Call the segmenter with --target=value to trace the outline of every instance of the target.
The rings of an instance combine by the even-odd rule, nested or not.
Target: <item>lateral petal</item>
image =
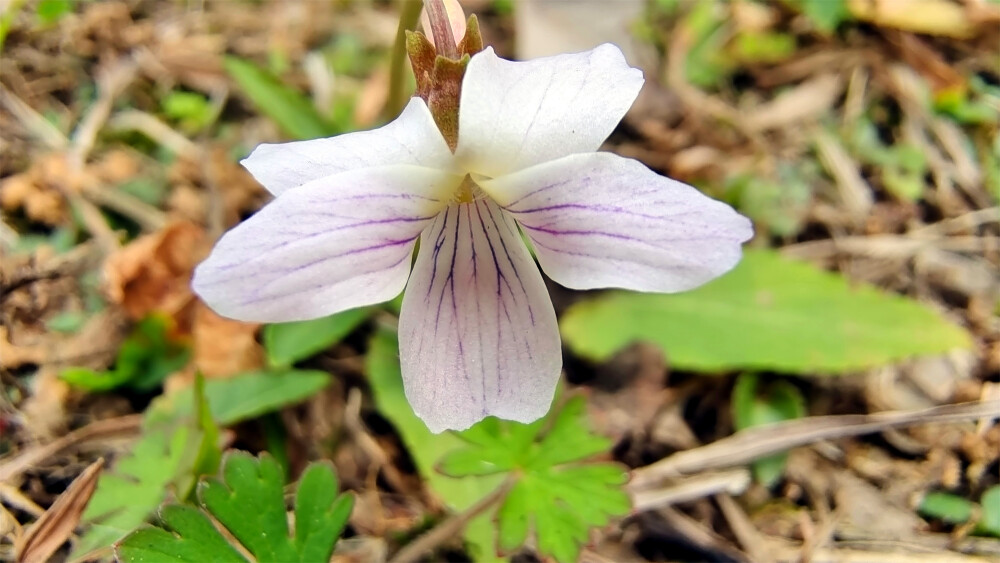
[[[192,283],[194,291],[219,315],[247,321],[282,322],[315,318],[393,298],[403,290],[410,270],[412,251],[419,234],[446,205],[460,178],[438,170],[405,165],[353,170],[290,189],[220,239],[208,259],[197,266]]]
[[[496,179],[480,182],[480,186],[516,219],[533,244],[541,268],[556,282],[574,289],[613,287],[652,292],[675,292],[694,288],[726,272],[736,265],[741,256],[741,244],[753,236],[751,222],[726,204],[712,199],[690,186],[655,173],[636,161],[608,153],[592,153],[569,156]]]
[[[548,411],[563,362],[555,314],[542,278],[518,234],[516,225],[492,201],[484,200],[449,206],[421,236],[421,248],[403,299],[399,325],[401,366],[405,392],[416,413],[433,432],[465,429],[488,415],[528,423],[541,417]]]
[[[636,98],[644,81],[640,70],[628,66],[619,48],[611,44],[604,44],[590,51],[515,62],[498,58],[490,47],[472,57],[463,80],[459,111],[459,139],[455,156],[471,171],[491,178],[570,154],[595,151],[613,130]]]
[[[377,129],[344,134],[332,137],[276,144],[260,144],[241,164],[269,191],[275,195],[308,182],[347,171],[371,167],[408,164],[434,168],[448,168],[453,157],[438,129],[423,99],[414,97],[395,120]]]

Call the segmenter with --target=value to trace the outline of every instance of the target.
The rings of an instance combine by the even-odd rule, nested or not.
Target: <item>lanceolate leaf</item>
[[[230,56],[225,58],[224,65],[227,72],[237,83],[242,91],[260,111],[273,119],[288,134],[297,139],[310,139],[328,136],[336,132],[316,110],[310,100],[297,91],[288,87],[271,73],[249,61]]]
[[[285,369],[274,371],[249,372],[225,379],[216,378],[206,381],[204,393],[214,419],[221,425],[229,425],[273,411],[285,406],[300,402],[313,395],[329,384],[330,375],[322,371]],[[187,388],[170,395],[158,399],[150,409],[153,416],[171,418],[190,414],[192,389]]]
[[[344,338],[370,315],[371,309],[361,308],[341,312],[330,316],[312,320],[286,323],[271,324],[263,327],[263,340],[269,361],[274,367],[287,367],[297,361],[307,358]]]
[[[826,272],[804,263],[786,259],[771,251],[748,250],[739,266],[730,273],[694,291],[672,295],[611,292],[574,304],[562,318],[561,329],[566,343],[578,354],[601,362],[634,341],[643,340],[659,345],[675,367],[712,372],[736,369],[763,369],[794,373],[838,373],[875,366],[919,355],[936,354],[971,345],[968,333],[918,302],[862,285],[852,285],[840,275]]]

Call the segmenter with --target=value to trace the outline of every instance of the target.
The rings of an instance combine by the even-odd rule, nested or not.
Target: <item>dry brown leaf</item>
[[[7,369],[11,369],[19,367],[26,364],[40,364],[44,361],[45,355],[45,347],[40,345],[31,345],[21,346],[11,343],[8,326],[0,326],[0,367]]]
[[[108,152],[102,156],[100,160],[91,166],[91,170],[106,184],[118,184],[135,176],[139,173],[139,162],[134,154],[130,151],[123,149],[116,149]]]
[[[30,171],[9,177],[0,184],[0,205],[5,210],[12,212],[22,208],[26,216],[31,220],[54,226],[63,222],[67,216],[67,209],[64,199],[57,193],[43,189],[36,184]]]
[[[220,212],[221,225],[227,227],[237,224],[246,213],[258,209],[266,199],[267,193],[242,166],[232,161],[224,147],[216,146],[206,148],[209,152],[203,162],[186,157],[179,157],[168,171],[168,179],[175,191],[179,189],[190,193],[171,196],[170,207],[185,217],[194,216],[199,220],[205,220],[207,216]],[[209,225],[217,218],[208,216]]]
[[[961,39],[971,37],[974,29],[966,11],[960,4],[946,0],[850,0],[848,4],[849,10],[855,18],[873,23],[880,26],[933,35],[947,36]]]
[[[211,150],[206,180],[217,188],[220,194],[224,213],[223,218],[224,224],[227,228],[239,222],[244,212],[255,210],[263,204],[265,192],[248,171],[230,158],[225,148],[221,146],[214,146]]]
[[[754,108],[743,116],[743,127],[751,131],[760,131],[785,127],[816,121],[831,110],[845,88],[845,82],[839,75],[832,73],[823,73],[807,80],[794,88],[782,93],[772,100]]]
[[[259,325],[237,321],[221,317],[200,302],[195,307],[192,333],[194,344],[194,366],[207,377],[223,377],[263,367],[264,356],[262,348],[256,340],[255,335]]]
[[[103,457],[85,469],[39,519],[27,530],[18,547],[15,560],[19,563],[45,563],[55,552],[70,536],[78,525],[82,514],[96,487],[104,462]]]
[[[178,221],[169,225],[159,232],[139,238],[108,258],[104,267],[104,272],[108,295],[111,301],[121,305],[132,319],[139,319],[155,311],[177,316],[191,302],[190,275],[195,265],[207,254],[208,243],[202,229],[193,223]]]
[[[23,425],[34,438],[43,441],[48,441],[60,434],[65,427],[67,419],[66,404],[70,391],[69,385],[58,377],[58,371],[50,367],[44,367],[32,378],[32,392],[21,406],[20,410],[23,417]]]
[[[388,68],[380,67],[366,80],[358,96],[358,101],[354,113],[354,119],[359,128],[367,128],[374,125],[387,101],[389,86],[389,77]]]

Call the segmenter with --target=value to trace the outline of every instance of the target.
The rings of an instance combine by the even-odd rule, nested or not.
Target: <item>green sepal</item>
[[[466,31],[461,41],[458,46],[458,52],[463,55],[471,56],[483,50],[484,45],[479,25],[477,16],[473,14],[468,17]]]
[[[423,33],[406,30],[406,48],[417,85],[415,95],[427,101],[433,86],[432,75],[437,55],[435,47]]]
[[[458,139],[458,129],[459,105],[462,82],[466,68],[470,59],[470,55],[465,55],[457,61],[438,55],[435,60],[432,78],[432,87],[428,100],[428,106],[439,129],[452,151],[456,150]]]

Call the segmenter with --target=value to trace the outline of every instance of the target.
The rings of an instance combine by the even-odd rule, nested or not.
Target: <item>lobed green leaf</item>
[[[225,458],[221,477],[203,481],[199,488],[200,507],[172,504],[160,509],[159,527],[145,527],[134,532],[117,544],[115,549],[118,559],[127,562],[167,560],[186,562],[207,561],[245,562],[244,553],[249,553],[258,561],[308,562],[329,560],[336,542],[346,525],[353,503],[352,496],[337,494],[338,484],[332,465],[325,463],[312,463],[301,476],[296,492],[294,533],[290,532],[285,509],[282,472],[277,462],[267,454],[255,458],[244,452],[234,452]],[[234,545],[213,525],[209,515],[227,530],[239,545]]]

